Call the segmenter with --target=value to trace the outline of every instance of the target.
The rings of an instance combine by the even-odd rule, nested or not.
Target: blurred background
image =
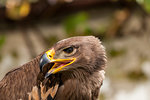
[[[68,37],[80,35],[93,35],[98,37],[106,48],[108,58],[108,62],[106,72],[106,77],[103,84],[99,98],[101,100],[150,100],[150,37],[150,0],[0,0],[0,81],[7,72],[29,61],[33,58],[40,54],[44,50],[51,47],[55,43],[60,40]]]

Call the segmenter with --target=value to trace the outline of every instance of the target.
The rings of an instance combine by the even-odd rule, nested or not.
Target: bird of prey
[[[28,98],[28,92],[32,91],[32,87],[40,84],[39,83],[39,82],[43,82],[43,84],[46,79],[46,86],[50,87],[50,88],[57,85],[57,88],[53,98],[51,96],[50,100],[96,100],[98,97],[99,91],[103,81],[103,74],[99,73],[104,70],[105,70],[106,64],[106,57],[105,50],[101,43],[99,39],[93,36],[75,36],[77,37],[73,37],[59,41],[48,50],[37,57],[31,61],[16,69],[7,73],[4,78],[0,81],[0,100],[15,100],[20,99],[27,100]]]

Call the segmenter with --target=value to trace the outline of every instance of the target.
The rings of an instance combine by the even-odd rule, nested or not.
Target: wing
[[[28,95],[27,93],[32,90],[32,87],[36,85],[37,76],[40,70],[39,67],[39,58],[41,57],[36,57],[38,58],[33,59],[31,62],[27,63],[20,67],[7,73],[4,78],[0,81],[0,100],[14,100],[21,99],[26,100],[28,99]]]

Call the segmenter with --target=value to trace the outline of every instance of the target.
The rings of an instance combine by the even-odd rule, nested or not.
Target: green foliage
[[[69,16],[69,17],[64,20],[64,26],[65,30],[68,35],[74,35],[76,33],[82,33],[82,32],[86,35],[87,33],[87,35],[91,33],[92,31],[87,25],[86,23],[88,19],[88,14],[84,12],[79,12],[81,13],[78,13],[74,15]]]
[[[6,2],[6,0],[0,0],[0,6],[4,6]]]
[[[1,49],[5,41],[5,36],[4,35],[0,35],[0,49]]]
[[[0,63],[2,60],[2,55],[0,53]]]
[[[46,39],[46,40],[48,44],[48,46],[51,46],[58,41],[58,38],[55,36],[51,36]]]
[[[149,13],[150,13],[150,0],[136,0],[136,2],[143,6],[145,10]]]
[[[84,31],[84,35],[91,35],[91,33],[93,33],[92,29],[88,27],[86,27]]]
[[[18,58],[19,55],[18,55],[17,51],[13,50],[11,53],[12,57],[14,58]]]
[[[113,49],[109,51],[109,54],[111,57],[115,57],[121,55],[125,53],[125,50],[123,49],[119,50]]]
[[[150,13],[150,0],[144,0],[144,6],[147,12]]]
[[[147,80],[148,79],[146,75],[140,70],[136,71],[133,71],[129,72],[127,76],[130,80],[135,81],[139,80],[139,81],[143,80]]]
[[[108,28],[108,27],[103,25],[103,26],[98,29],[98,32],[101,34],[107,33],[106,32]]]
[[[5,36],[4,35],[0,35],[0,51],[1,49],[4,44],[5,40]],[[2,59],[2,54],[1,53],[3,52],[0,52],[0,62]]]

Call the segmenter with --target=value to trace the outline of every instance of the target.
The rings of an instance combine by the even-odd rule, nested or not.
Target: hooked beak
[[[49,50],[44,54],[43,54],[40,60],[40,70],[43,71],[43,69],[46,64],[48,64],[52,65],[47,67],[51,67],[50,68],[46,74],[45,77],[46,78],[52,74],[54,74],[62,70],[63,70],[63,68],[73,63],[76,59],[77,58],[63,59],[55,59],[53,58],[55,54],[55,52],[54,48],[53,48]]]

